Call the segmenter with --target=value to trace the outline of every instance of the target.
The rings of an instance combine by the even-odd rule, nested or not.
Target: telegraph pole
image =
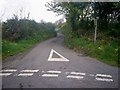
[[[2,69],[2,19],[0,17],[0,69]],[[0,76],[0,86],[2,86],[2,78]],[[1,87],[0,87],[1,90],[3,88]]]
[[[96,43],[97,31],[97,21],[98,17],[97,17],[95,18],[94,19],[95,30],[94,35],[94,45]]]

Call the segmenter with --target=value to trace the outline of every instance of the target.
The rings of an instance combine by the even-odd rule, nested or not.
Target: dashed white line
[[[83,79],[85,77],[81,76],[78,76],[68,75],[67,78],[72,78],[79,79]]]
[[[111,75],[101,74],[96,74],[96,76],[107,77],[112,78],[112,76]]]
[[[103,74],[95,74],[97,75],[93,74],[88,74],[91,76],[96,77],[94,78],[98,81],[101,81],[112,82],[113,80],[111,75]],[[82,79],[84,78],[84,75],[86,75],[86,73],[76,72],[65,72],[65,74],[72,74],[65,77],[67,78],[80,79]],[[29,76],[33,76],[35,72],[39,72],[39,70],[35,69],[31,70],[27,69],[25,70],[21,70],[19,74],[13,75],[16,76],[27,76],[25,77]],[[58,74],[63,73],[60,71],[54,70],[45,71],[48,73],[44,73],[46,72],[44,71],[41,72],[45,74],[42,75],[42,77],[56,77],[60,76]],[[5,70],[0,70],[0,76],[8,76],[12,74],[12,72],[16,72],[18,70],[14,69],[3,69]]]
[[[0,73],[0,76],[8,76],[12,74],[13,73]]]
[[[76,72],[72,72],[69,74],[81,75],[85,75],[85,73]]]
[[[58,77],[58,74],[43,74],[42,77]]]
[[[21,70],[23,71],[19,71],[22,72],[38,72],[40,70]]]
[[[21,73],[16,76],[32,76],[34,74],[32,73]]]
[[[18,70],[14,69],[8,69],[4,70],[0,70],[0,72],[16,72]]]
[[[61,73],[61,71],[55,71],[54,71],[51,70],[46,72],[50,73]]]
[[[113,79],[109,79],[103,78],[96,78],[96,80],[101,81],[107,81],[108,82],[113,81]]]

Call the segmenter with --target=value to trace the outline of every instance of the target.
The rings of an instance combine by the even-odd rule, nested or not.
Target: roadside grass
[[[54,37],[49,35],[45,34],[47,35],[40,36],[40,34],[38,37],[38,35],[27,39],[21,40],[14,42],[12,42],[8,40],[2,40],[2,58],[3,60],[8,57],[11,56],[15,55],[16,54],[24,51],[30,48],[34,45],[37,44],[37,43],[47,39],[51,37]]]
[[[105,44],[104,42],[99,41],[98,40],[96,44],[93,44],[93,42],[86,40],[83,38],[73,38],[69,40],[67,39],[65,39],[65,44],[67,47],[72,49],[76,51],[77,52],[81,51],[85,53],[84,54],[98,59],[99,60],[105,63],[115,66],[120,66],[118,63],[118,50],[117,43],[113,41],[110,42]]]
[[[114,39],[110,39],[109,37],[105,36],[101,38],[97,38],[97,40],[96,44],[93,43],[93,39],[89,38],[89,36],[83,36],[79,37],[79,38],[74,35],[70,30],[68,27],[66,28],[62,28],[62,32],[64,33],[64,42],[66,46],[67,47],[74,50],[75,51],[79,53],[81,52],[86,55],[91,57],[95,58],[100,61],[113,66],[117,66],[120,67],[120,63],[118,63],[118,41]]]
[[[18,19],[18,16],[14,14],[12,18],[7,20],[4,22],[2,22],[2,36],[1,36],[3,40],[2,41],[2,48],[0,48],[1,51],[2,49],[2,59],[4,59],[10,56],[12,56],[20,52],[22,52],[29,48],[30,48],[34,45],[37,44],[37,43],[52,37],[56,36],[56,34],[55,27],[56,27],[53,23],[49,22],[41,22],[39,23],[34,20],[31,20],[27,18],[24,18]]]

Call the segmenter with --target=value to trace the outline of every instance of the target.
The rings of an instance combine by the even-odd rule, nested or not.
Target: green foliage
[[[32,36],[31,38],[27,39],[25,39],[14,42],[7,40],[3,39],[2,42],[2,56],[4,60],[6,57],[12,56],[18,53],[22,52],[31,47],[35,44],[42,41],[47,39],[54,36],[49,35],[49,33],[41,33],[44,35],[40,36],[41,35]]]
[[[104,62],[113,65],[118,65],[118,46],[117,41],[118,43],[118,37],[120,37],[120,15],[120,10],[119,12],[120,6],[120,2],[64,2],[52,3],[52,2],[48,4],[49,11],[50,10],[60,14],[60,13],[65,15],[67,21],[61,28],[61,29],[65,36],[65,42],[66,46],[77,51],[83,50],[86,54],[91,56],[94,57],[95,57]],[[93,38],[95,26],[94,21],[94,19],[97,19],[97,40],[96,44],[93,44]]]
[[[87,30],[92,30],[94,27],[93,18],[99,17],[98,22],[98,30],[103,31],[101,32],[107,33],[108,36],[116,37],[117,38],[120,33],[119,28],[120,30],[120,11],[119,13],[120,6],[120,2],[112,2],[114,3],[110,2],[51,2],[46,5],[49,9],[49,10],[59,14],[64,14],[66,18],[67,22],[70,26],[73,32],[75,32],[78,37],[82,35],[85,35],[85,32],[89,31]]]
[[[85,54],[86,55],[96,58],[101,61],[108,64],[115,66],[120,66],[120,64],[118,62],[118,41],[115,40],[117,39],[111,39],[105,35],[103,35],[105,36],[97,39],[98,40],[96,44],[94,44],[92,39],[89,37],[88,36],[76,37],[74,33],[72,33],[72,31],[70,27],[66,24],[64,24],[64,25],[61,29],[64,34],[65,38],[64,36],[65,39],[64,40],[66,46],[71,49],[75,50],[77,52],[81,52]]]
[[[11,19],[10,19],[3,23],[2,31],[3,33],[2,32],[3,39],[6,39],[12,41],[16,41],[24,39],[28,39],[32,37],[33,36],[40,35],[38,36],[43,37],[44,34],[49,33],[50,35],[54,35],[57,33],[54,31],[55,27],[52,23],[38,23],[33,20],[23,19],[19,19],[16,17]]]
[[[29,48],[38,42],[40,42],[46,39],[56,36],[56,32],[54,31],[55,27],[56,26],[51,23],[38,23],[33,20],[25,19],[18,19],[17,16],[14,16],[14,18],[10,19],[3,23],[2,32],[2,38],[3,36],[2,45],[2,55],[3,59],[9,56],[11,56],[23,51]]]

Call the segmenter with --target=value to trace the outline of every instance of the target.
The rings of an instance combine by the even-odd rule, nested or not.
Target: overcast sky
[[[56,14],[51,11],[47,11],[47,7],[45,7],[46,2],[49,2],[53,0],[0,0],[0,18],[2,15],[4,21],[5,20],[10,18],[14,15],[12,14],[18,14],[16,15],[20,16],[20,10],[22,10],[22,15],[21,15],[22,17],[26,16],[27,18],[27,15],[30,11],[30,18],[36,20],[38,22],[40,22],[40,20],[43,20],[47,22],[53,22],[53,23],[57,20],[61,19],[63,16],[57,16],[57,14]]]

